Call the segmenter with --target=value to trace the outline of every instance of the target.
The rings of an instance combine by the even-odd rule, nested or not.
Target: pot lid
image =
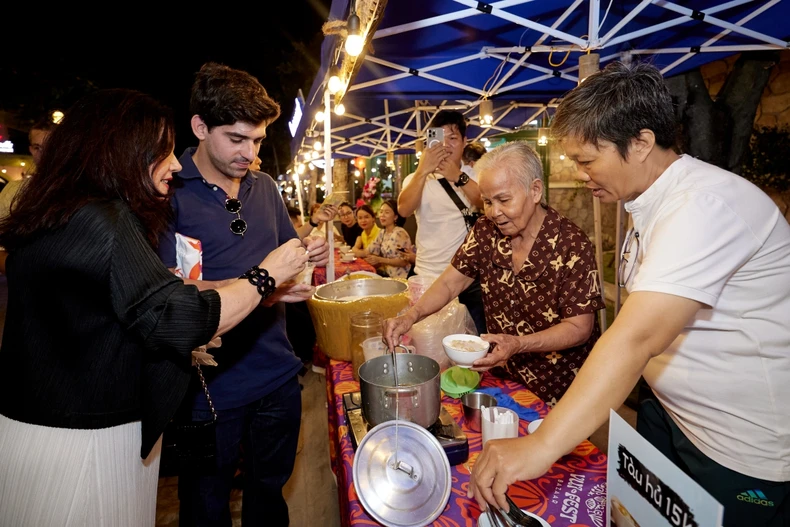
[[[356,493],[364,509],[375,519],[386,527],[421,527],[431,523],[442,514],[449,500],[452,482],[449,460],[439,442],[428,430],[411,422],[402,420],[392,420],[377,425],[366,434],[360,443],[355,454],[353,468],[353,477]]]

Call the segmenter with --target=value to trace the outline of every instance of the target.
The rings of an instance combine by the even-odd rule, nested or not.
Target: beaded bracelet
[[[266,269],[262,269],[255,265],[239,277],[242,279],[246,279],[257,288],[258,292],[264,300],[276,291],[276,284],[274,278],[270,276]]]

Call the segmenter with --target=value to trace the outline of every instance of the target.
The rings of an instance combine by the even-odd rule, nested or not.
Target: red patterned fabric
[[[593,245],[581,229],[548,206],[546,216],[528,257],[517,274],[513,271],[511,237],[502,235],[495,223],[487,218],[479,220],[453,258],[452,265],[463,274],[480,280],[488,332],[521,336],[538,332],[559,324],[563,319],[594,312],[605,307],[601,295]],[[600,335],[597,321],[587,342],[575,347],[547,353],[522,353],[514,355],[505,367],[492,370],[494,374],[522,383],[552,407],[558,401],[568,388]]]
[[[545,475],[537,479],[512,485],[508,493],[519,506],[541,516],[554,527],[603,527],[605,519],[607,457],[588,441],[584,441],[570,454],[557,461]],[[342,394],[359,391],[359,383],[353,380],[351,362],[331,360],[326,373],[329,392],[334,395],[329,402],[334,411],[330,418],[332,447],[340,455],[335,460],[342,525],[347,526],[375,526],[380,525],[367,514],[358,499],[352,482],[354,452],[343,410]],[[460,401],[444,396],[442,403],[468,436],[470,455],[466,463],[452,467],[452,489],[449,502],[442,515],[430,525],[434,527],[474,527],[481,512],[476,502],[466,497],[470,473],[482,448],[482,435],[467,429]],[[521,405],[534,409],[544,418],[550,408],[535,395],[518,383],[502,380],[487,373],[483,375],[481,387],[498,387]],[[519,435],[526,435],[528,422],[521,420],[519,430]]]

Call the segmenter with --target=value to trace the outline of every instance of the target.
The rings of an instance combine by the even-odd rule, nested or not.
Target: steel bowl
[[[358,298],[363,298],[373,296],[385,296],[396,295],[402,293],[408,289],[407,283],[401,280],[388,278],[372,279],[342,280],[322,285],[317,288],[314,294],[315,298],[323,300],[342,301],[352,301]]]

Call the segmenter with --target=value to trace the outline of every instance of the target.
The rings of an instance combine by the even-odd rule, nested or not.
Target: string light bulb
[[[600,55],[596,53],[592,53],[588,52],[588,53],[581,55],[579,59],[579,84],[583,83],[586,78],[600,70]]]
[[[538,131],[538,137],[537,144],[540,146],[548,146],[549,128],[545,128],[541,127]]]
[[[315,151],[321,151],[323,148],[323,144],[320,140],[316,140],[313,146]]]
[[[315,120],[320,123],[324,121],[325,117],[325,115],[323,111],[317,111],[315,115]]]
[[[340,103],[335,106],[335,113],[336,115],[341,116],[345,113],[345,106],[341,103]]]
[[[364,46],[364,39],[361,34],[360,28],[361,24],[359,17],[354,13],[349,16],[347,23],[348,36],[346,38],[344,48],[347,54],[352,57],[356,57],[360,55]]]
[[[339,69],[336,65],[332,65],[329,70],[329,78],[327,84],[327,88],[331,94],[335,94],[341,90],[343,84],[340,75]]]
[[[479,107],[479,122],[481,128],[490,128],[493,123],[493,100],[485,99],[480,102]]]

